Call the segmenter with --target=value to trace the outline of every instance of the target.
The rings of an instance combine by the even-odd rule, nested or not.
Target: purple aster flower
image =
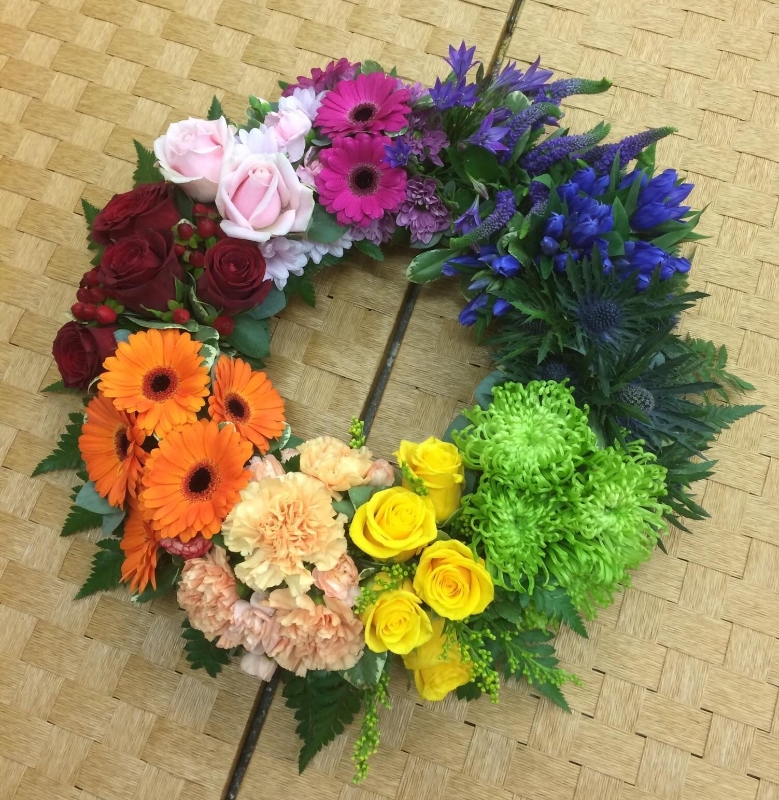
[[[520,91],[526,94],[531,94],[543,88],[547,81],[554,73],[550,70],[540,69],[540,55],[528,68],[524,73],[516,67],[516,62],[509,62],[494,79],[491,88],[495,89],[504,88],[508,92]]]
[[[501,142],[511,128],[503,126],[498,126],[494,124],[494,111],[491,110],[482,121],[478,130],[463,141],[486,149],[495,154],[499,152],[508,150],[507,146]]]
[[[311,69],[311,77],[303,76],[298,76],[297,83],[291,84],[282,92],[282,96],[290,96],[296,88],[312,87],[317,93],[326,90],[332,89],[341,81],[354,79],[357,69],[361,66],[360,62],[353,64],[343,57],[337,61],[330,61],[324,71],[319,68]]]
[[[455,82],[449,81],[443,82],[437,77],[434,87],[428,91],[433,101],[435,108],[441,111],[457,106],[466,107],[471,107],[476,103],[478,86],[474,84],[466,84],[464,79]]]
[[[412,147],[402,136],[394,139],[391,144],[383,146],[386,154],[384,160],[390,167],[395,168],[406,166],[412,153]]]
[[[417,81],[416,83],[406,86],[409,92],[407,103],[412,106],[417,103],[426,96],[428,92],[427,88]]]
[[[676,131],[674,127],[663,127],[645,131],[625,138],[619,142],[611,144],[596,146],[579,157],[593,167],[596,173],[610,173],[615,159],[619,155],[619,168],[623,169],[629,162],[633,160],[645,149],[656,142]]]
[[[378,246],[387,243],[392,237],[396,228],[396,223],[393,215],[386,211],[384,216],[375,220],[371,220],[370,224],[366,227],[351,226],[350,230],[350,234],[353,241],[367,240]]]
[[[544,87],[542,94],[545,99],[552,103],[559,104],[564,98],[575,95],[588,95],[601,93],[607,91],[612,84],[606,79],[597,80],[577,78],[569,78],[556,81]]]
[[[519,163],[531,176],[544,174],[554,164],[564,159],[571,153],[591,148],[607,135],[609,128],[608,124],[600,123],[592,131],[583,134],[564,136],[545,140],[526,154]]]
[[[637,207],[630,220],[631,227],[636,231],[650,230],[670,220],[679,220],[690,210],[689,206],[681,205],[695,186],[690,183],[683,183],[674,169],[668,169],[650,180],[643,171],[637,170],[627,175],[620,184],[620,188],[627,188],[637,180],[642,183],[637,199]]]
[[[449,47],[449,57],[443,60],[448,64],[459,81],[463,80],[468,72],[474,64],[475,47],[467,48],[463,40],[458,50],[451,45]],[[481,62],[475,62],[477,64]]]
[[[454,230],[457,235],[464,235],[469,233],[481,224],[481,219],[479,213],[479,198],[477,195],[470,207],[459,217],[454,222]]]
[[[623,280],[635,276],[637,290],[642,291],[648,286],[654,272],[659,269],[660,280],[667,280],[677,273],[688,273],[691,266],[689,261],[685,258],[672,256],[664,250],[650,243],[642,241],[625,241],[624,246],[624,255],[612,259],[613,266]]]
[[[459,323],[464,326],[472,326],[476,321],[478,317],[478,310],[485,308],[488,302],[488,296],[484,291],[469,301],[459,314]]]
[[[449,146],[448,138],[443,130],[418,130],[406,133],[402,138],[408,145],[411,149],[411,153],[417,157],[420,162],[427,160],[438,166],[443,166],[443,162],[440,157],[440,151]]]
[[[493,259],[490,265],[494,273],[502,277],[512,277],[519,273],[521,269],[521,264],[515,257],[509,254],[506,254]]]
[[[479,225],[467,234],[451,240],[449,245],[454,249],[471,246],[490,237],[505,227],[516,211],[516,201],[512,189],[498,191],[496,197],[495,208],[491,214]]]
[[[434,179],[414,176],[408,180],[406,188],[406,197],[396,217],[397,224],[410,230],[412,244],[429,244],[435,234],[447,230],[451,223],[451,217],[449,211],[436,193],[437,185]]]

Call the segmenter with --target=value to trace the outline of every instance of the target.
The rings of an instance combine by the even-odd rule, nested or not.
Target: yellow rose
[[[437,521],[442,522],[449,518],[459,507],[464,480],[464,467],[457,447],[453,444],[444,442],[434,436],[419,444],[408,441],[402,441],[396,455],[402,468],[405,462],[417,477],[423,480],[435,508]],[[404,480],[403,485],[408,487],[408,483]]]
[[[433,621],[433,637],[403,658],[406,668],[413,670],[415,685],[421,698],[432,701],[440,701],[451,691],[471,681],[471,665],[462,662],[461,654],[456,642],[450,640],[446,652],[446,658],[442,657],[447,637],[443,635],[444,619],[438,618]]]
[[[477,561],[469,548],[461,542],[454,540],[436,542],[423,550],[414,579],[413,587],[417,594],[440,616],[454,620],[460,620],[483,611],[494,598],[494,588],[492,580],[481,559]]]
[[[357,509],[350,527],[350,536],[355,545],[369,555],[379,559],[392,559],[396,561],[406,561],[420,548],[434,540],[437,535],[434,506],[429,498],[419,496],[404,487],[393,487],[376,493],[364,504]]]
[[[430,639],[433,634],[432,622],[421,606],[422,601],[413,593],[411,581],[406,581],[402,588],[381,593],[376,603],[371,606],[360,616],[365,628],[365,641],[369,649],[378,653],[388,650],[397,654],[404,655]]]

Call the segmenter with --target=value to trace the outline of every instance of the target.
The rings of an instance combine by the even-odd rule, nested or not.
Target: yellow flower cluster
[[[403,441],[397,455],[423,483],[429,494],[420,497],[408,485],[379,491],[357,510],[350,527],[351,540],[367,554],[379,560],[404,562],[417,555],[419,560],[413,582],[407,579],[402,586],[381,591],[388,577],[384,572],[376,576],[372,589],[378,592],[377,599],[361,614],[367,647],[378,653],[388,651],[401,655],[407,667],[412,670],[420,697],[429,700],[440,700],[450,691],[471,681],[471,665],[464,662],[456,642],[444,634],[445,620],[459,620],[483,612],[494,596],[493,582],[481,559],[477,559],[464,543],[453,540],[438,540],[437,523],[449,518],[459,506],[464,476],[463,466],[455,446],[432,438],[419,445]]]

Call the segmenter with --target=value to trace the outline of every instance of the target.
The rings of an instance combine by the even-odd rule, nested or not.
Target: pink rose
[[[395,482],[395,473],[391,464],[385,459],[375,459],[372,463],[366,477],[368,485],[373,486],[393,486]]]
[[[291,162],[299,161],[303,157],[306,143],[305,138],[312,127],[312,122],[304,111],[297,109],[285,110],[287,111],[271,112],[267,114],[264,125],[273,136],[277,142],[280,150],[287,153]]]
[[[251,481],[259,481],[265,478],[281,477],[286,473],[282,465],[274,455],[269,454],[263,457],[257,456],[253,457],[249,463],[248,467],[252,474]]]
[[[277,662],[266,656],[261,647],[256,651],[248,651],[242,658],[240,662],[240,667],[243,672],[257,678],[262,681],[268,682],[273,675],[277,667]]]
[[[315,585],[327,596],[344,602],[352,608],[360,591],[358,583],[359,577],[357,568],[350,556],[344,553],[332,569],[323,572],[314,567],[312,573]]]
[[[231,154],[234,142],[234,138],[224,117],[213,121],[192,118],[170,125],[166,133],[154,141],[154,152],[159,162],[160,171],[167,181],[181,185],[182,189],[196,201],[207,203],[215,199],[223,163]]]
[[[265,242],[273,236],[283,236],[291,232],[304,232],[308,227],[314,208],[313,189],[302,185],[286,155],[279,153],[255,153],[228,165],[221,178],[216,196],[216,205],[223,219],[221,226],[227,236],[261,242]]]

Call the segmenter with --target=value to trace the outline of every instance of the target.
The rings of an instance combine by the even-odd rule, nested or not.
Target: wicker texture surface
[[[95,537],[58,538],[68,507],[72,473],[30,478],[34,465],[48,452],[78,400],[42,397],[37,391],[58,378],[50,353],[52,338],[67,316],[79,278],[89,265],[80,197],[99,206],[131,185],[135,137],[148,146],[170,121],[203,114],[217,93],[228,115],[240,116],[248,94],[273,96],[278,78],[291,78],[334,57],[371,58],[397,64],[406,77],[429,82],[450,39],[477,41],[490,55],[505,19],[506,1],[381,3],[213,0],[61,0],[52,3],[0,0],[0,539],[0,799],[9,800],[212,800],[221,796],[260,687],[233,665],[216,680],[188,669],[179,633],[183,616],[173,598],[138,608],[122,593],[71,602],[89,572]],[[403,273],[408,257],[397,253],[380,265],[359,260],[317,278],[317,309],[293,302],[275,328],[269,372],[288,401],[289,418],[299,433],[344,435],[350,417],[363,409],[406,290]]]
[[[668,0],[659,4],[611,0],[525,0],[508,53],[526,64],[538,55],[562,76],[611,77],[616,85],[604,96],[571,99],[566,120],[579,131],[606,117],[612,124],[612,140],[647,126],[673,124],[680,132],[658,146],[658,164],[683,169],[698,186],[691,199],[695,207],[709,205],[700,227],[709,237],[695,255],[692,283],[711,295],[683,321],[683,330],[727,345],[734,368],[758,387],[747,402],[765,403],[765,410],[740,423],[717,444],[718,474],[700,492],[712,519],[694,526],[694,535],[676,534],[635,577],[632,587],[591,625],[589,642],[565,631],[557,642],[559,655],[584,684],[566,691],[574,711],[571,716],[519,686],[505,687],[497,707],[486,701],[433,704],[416,702],[401,673],[393,680],[393,708],[382,719],[383,746],[363,787],[348,786],[352,732],[334,743],[302,778],[295,777],[293,720],[278,697],[244,785],[243,800],[382,800],[775,800],[779,795],[779,267],[779,5],[749,0]],[[485,353],[455,321],[462,304],[455,282],[423,287],[368,443],[386,455],[394,450],[399,439],[440,435],[489,367]]]

